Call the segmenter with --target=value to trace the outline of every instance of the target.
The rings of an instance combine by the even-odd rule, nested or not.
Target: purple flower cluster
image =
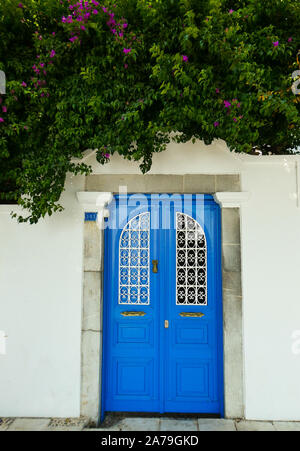
[[[124,36],[125,31],[128,27],[128,24],[124,17],[119,21],[117,21],[114,13],[106,8],[107,7],[102,7],[103,12],[109,16],[108,21],[106,22],[109,27],[111,32],[115,37],[116,41],[122,43],[127,40]],[[132,49],[130,48],[125,48],[124,46],[123,51],[124,54],[128,54],[130,53]]]
[[[100,4],[97,0],[91,0],[87,1],[85,0],[81,0],[76,3],[69,5],[69,10],[70,14],[61,18],[62,22],[66,24],[76,24],[77,26],[75,29],[75,35],[74,32],[69,40],[72,44],[79,39],[80,32],[86,30],[85,25],[92,16],[92,14],[96,16],[99,12],[97,8]],[[70,3],[70,0],[67,1]]]
[[[85,26],[91,18],[99,13],[99,9],[100,3],[96,0],[79,0],[77,3],[68,5],[70,14],[62,17],[62,22],[66,24],[76,24],[75,31],[71,34],[70,42],[73,43],[78,40],[80,36],[80,32],[86,30]],[[114,13],[106,7],[102,5],[101,9],[103,13],[108,15],[107,24],[111,32],[115,37],[118,42],[124,43],[127,40],[124,36],[125,30],[129,27],[127,22],[124,17],[121,20],[117,21]],[[132,49],[123,46],[123,52],[125,55],[130,53]],[[113,5],[114,8],[117,5]]]
[[[227,114],[228,115],[232,115],[232,119],[236,124],[239,120],[243,119],[243,115],[236,115],[237,111],[236,111],[234,115],[234,108],[238,108],[237,109],[241,108],[241,104],[238,100],[238,99],[235,98],[230,101],[228,100],[224,100],[223,102],[225,110],[226,108]],[[219,121],[215,121],[213,124],[215,128],[219,126],[220,124],[220,122]],[[220,94],[220,89],[218,88],[215,89],[216,94]]]

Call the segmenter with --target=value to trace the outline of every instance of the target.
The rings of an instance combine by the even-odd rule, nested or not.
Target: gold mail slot
[[[135,311],[123,311],[125,312],[121,312],[122,317],[123,316],[130,317],[138,317],[145,316],[146,314],[145,312]]]
[[[188,317],[190,318],[195,317],[200,318],[206,315],[202,314],[204,313],[198,312],[181,312],[179,315],[182,317]]]

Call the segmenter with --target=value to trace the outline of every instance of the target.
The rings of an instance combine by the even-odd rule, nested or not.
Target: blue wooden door
[[[223,416],[223,380],[221,267],[220,246],[220,209],[211,196],[203,195],[157,195],[145,196],[139,196],[116,196],[110,208],[110,217],[105,228],[105,253],[103,363],[102,411],[213,413]]]

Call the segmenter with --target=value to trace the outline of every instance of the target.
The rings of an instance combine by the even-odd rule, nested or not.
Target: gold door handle
[[[123,311],[125,312],[121,312],[121,315],[127,317],[138,317],[145,316],[146,314],[145,312],[137,311]]]
[[[169,327],[169,322],[170,321],[166,320],[164,322],[164,326],[167,330]]]
[[[158,260],[153,260],[152,263],[152,272],[154,273],[158,273]]]
[[[190,318],[195,317],[196,319],[196,317],[200,318],[206,315],[202,314],[204,313],[198,312],[181,312],[179,315],[182,317],[192,317]]]

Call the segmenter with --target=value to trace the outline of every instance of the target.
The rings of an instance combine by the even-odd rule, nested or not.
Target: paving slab
[[[46,431],[50,423],[50,419],[48,418],[18,418],[8,427],[7,431]]]
[[[119,424],[120,430],[123,431],[159,431],[159,425],[160,421],[159,418],[141,418],[133,417],[131,418],[126,418],[122,420]]]
[[[0,418],[0,431],[6,431],[13,422],[14,422],[14,418]]]
[[[231,420],[221,419],[198,419],[198,425],[199,431],[208,431],[206,432],[215,431],[236,431],[235,421]]]
[[[162,418],[161,420],[160,427],[160,431],[182,431],[180,432],[189,431],[197,431],[198,429],[198,424],[196,419],[180,419],[166,418]]]
[[[300,422],[273,422],[274,427],[276,431],[300,431]]]
[[[272,423],[271,422],[261,421],[239,421],[241,422],[236,422],[237,431],[274,431],[276,430]]]
[[[48,428],[49,431],[80,431],[87,427],[89,421],[88,418],[84,417],[81,417],[77,418],[52,418],[50,421]]]

